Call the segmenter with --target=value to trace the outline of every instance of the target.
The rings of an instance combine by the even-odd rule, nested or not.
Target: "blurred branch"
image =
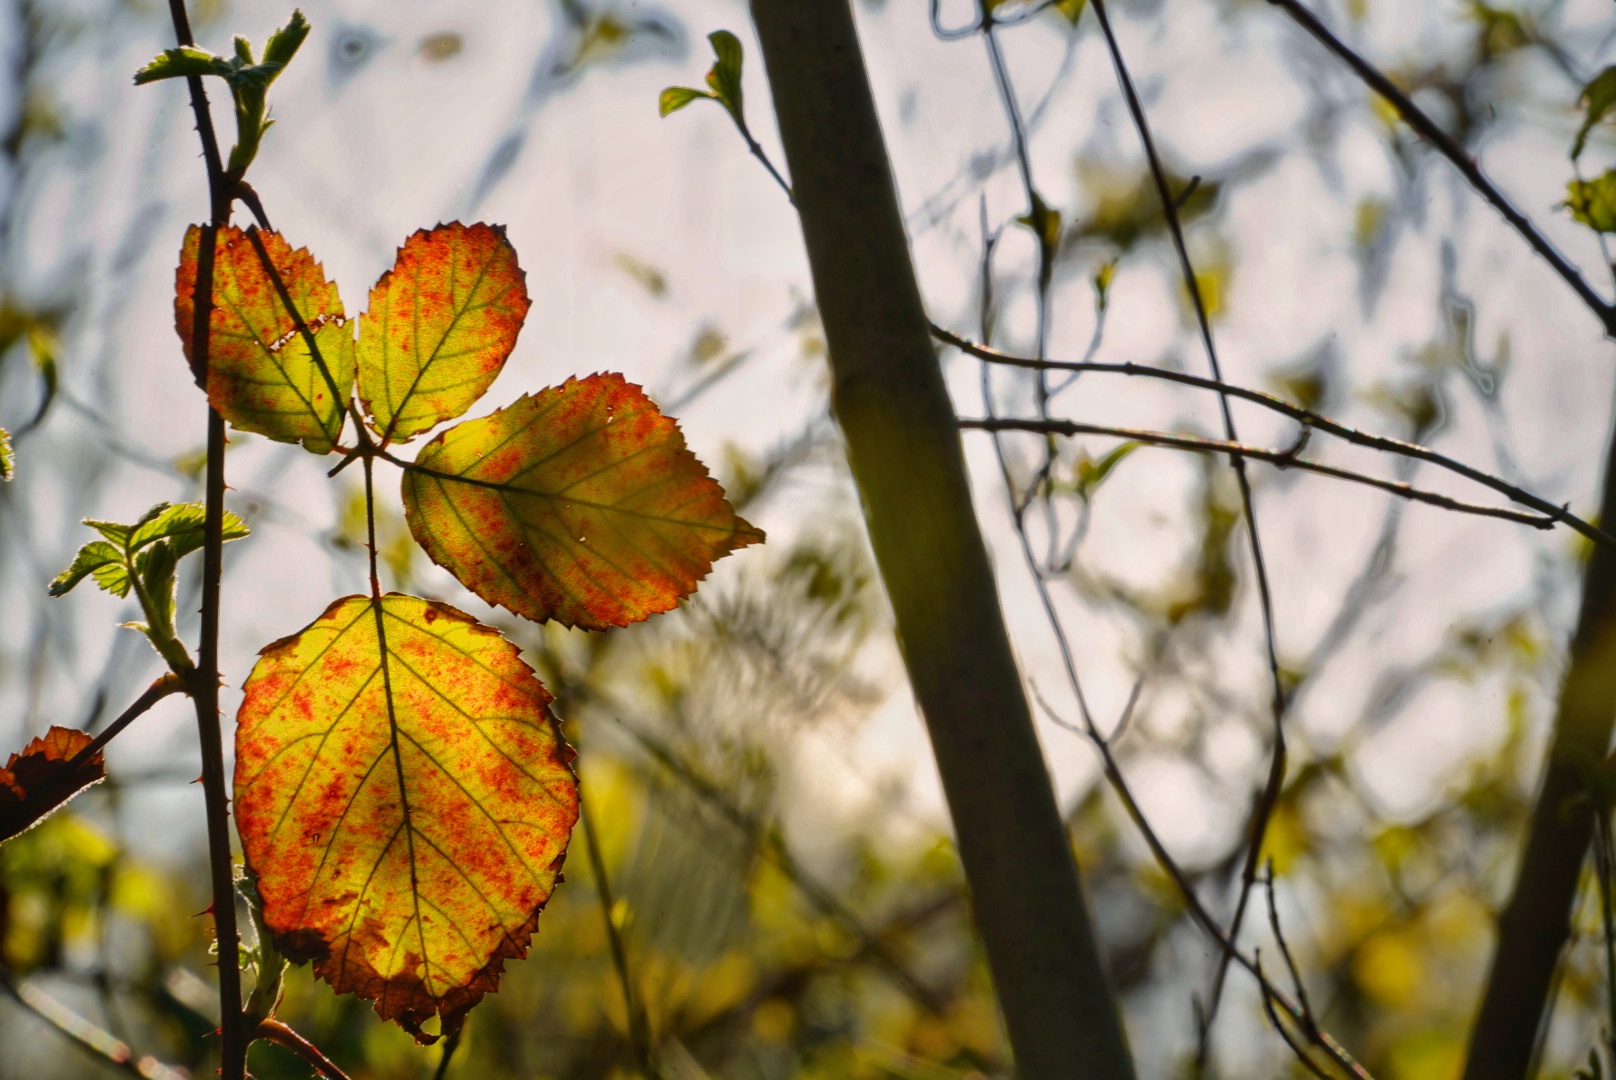
[[[731,799],[721,786],[709,779],[665,741],[615,713],[614,720],[657,762],[680,780],[775,863],[820,912],[837,922],[857,940],[860,952],[868,953],[902,991],[929,1013],[937,1017],[946,1014],[948,999],[922,981],[878,934],[872,933],[829,887],[819,882],[785,845],[776,832]]]
[[[1145,430],[1097,425],[1062,419],[1047,420],[1002,418],[990,419],[962,418],[958,421],[961,429],[994,432],[1017,431],[1063,435],[1093,435],[1126,439],[1159,446],[1199,452],[1223,453],[1233,458],[1249,458],[1269,463],[1280,469],[1295,468],[1365,485],[1414,501],[1423,502],[1452,511],[1500,519],[1547,530],[1554,527],[1556,519],[1549,516],[1465,502],[1402,482],[1387,480],[1299,457],[1300,443],[1286,450],[1261,448],[1235,442]]]
[[[1616,305],[1603,300],[1569,261],[1484,173],[1474,158],[1452,137],[1445,132],[1386,75],[1348,46],[1298,0],[1268,0],[1350,67],[1358,77],[1397,111],[1398,115],[1462,174],[1472,188],[1491,204],[1572,289],[1601,322],[1607,336],[1616,337]]]
[[[1555,504],[1501,478],[1482,471],[1425,446],[1356,429],[1265,392],[1168,369],[1132,363],[1066,362],[1022,357],[981,346],[940,327],[932,327],[933,336],[967,354],[992,363],[1075,372],[1091,372],[1153,378],[1217,392],[1239,398],[1287,416],[1304,425],[1361,446],[1430,463],[1485,486],[1566,526],[1593,542],[1616,549],[1616,538],[1597,526]]]
[[[630,1044],[641,1074],[648,1080],[662,1080],[653,1060],[649,1024],[631,975],[624,938],[617,921],[616,906],[590,813],[585,805],[586,800],[580,800],[579,811],[600,906],[614,966],[623,994]]]
[[[190,1075],[186,1071],[163,1064],[149,1056],[136,1057],[128,1044],[100,1028],[28,982],[20,979],[7,968],[0,966],[0,989],[24,1008],[69,1040],[85,1053],[132,1076],[153,1080],[186,1080]]]

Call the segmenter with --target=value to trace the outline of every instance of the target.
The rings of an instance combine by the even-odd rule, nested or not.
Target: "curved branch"
[[[1496,209],[1515,231],[1551,266],[1601,322],[1607,336],[1616,337],[1616,305],[1604,300],[1589,284],[1575,266],[1542,233],[1483,172],[1475,159],[1411,100],[1392,80],[1342,41],[1298,0],[1267,0],[1279,8],[1323,46],[1347,64],[1363,82],[1395,109],[1399,116],[1462,174],[1471,187]]]

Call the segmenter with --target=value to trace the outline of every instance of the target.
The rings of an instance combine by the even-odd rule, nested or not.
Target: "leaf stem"
[[[327,1080],[349,1080],[347,1074],[314,1045],[286,1024],[272,1017],[266,1017],[259,1020],[255,1032],[256,1036],[279,1045],[295,1054]]]
[[[109,742],[159,701],[175,693],[190,692],[190,683],[179,675],[171,672],[158,678],[122,713],[73,758],[73,763],[86,760],[101,752]]]

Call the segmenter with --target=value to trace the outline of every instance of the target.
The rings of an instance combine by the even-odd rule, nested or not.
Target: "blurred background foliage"
[[[521,390],[601,367],[647,383],[771,543],[726,563],[679,614],[606,637],[534,627],[478,607],[420,555],[394,506],[378,523],[388,586],[468,606],[526,648],[577,745],[587,815],[528,960],[513,964],[448,1061],[294,970],[280,1015],[358,1078],[634,1077],[630,1010],[642,1010],[663,1077],[940,1079],[1007,1075],[1007,1054],[923,737],[910,705],[823,388],[823,343],[788,208],[716,113],[655,121],[656,91],[698,73],[707,31],[731,27],[755,57],[743,3],[515,0],[435,8],[335,1],[305,4],[316,32],[285,88],[254,181],[296,243],[310,243],[356,299],[410,228],[455,215],[509,221],[536,297],[535,322],[506,379]],[[1293,762],[1268,839],[1277,907],[1322,1022],[1380,1078],[1455,1077],[1537,777],[1584,550],[1558,533],[1530,536],[1285,473],[1254,474],[1274,568]],[[1444,450],[1582,508],[1594,492],[1612,382],[1591,325],[1541,266],[1389,112],[1258,0],[1120,0],[1114,5],[1174,175],[1199,272],[1236,381]],[[166,11],[138,0],[13,0],[1,17],[0,422],[15,435],[19,480],[0,487],[0,746],[16,747],[51,723],[104,724],[156,670],[103,598],[49,602],[44,587],[80,540],[76,521],[199,493],[201,412],[165,320],[178,231],[206,207],[181,99],[129,87],[129,74],[167,41]],[[1224,464],[1095,440],[1061,448],[1048,536],[1061,601],[1104,716],[1141,688],[1118,752],[1151,818],[1215,912],[1231,906],[1269,730],[1256,613],[1233,479]],[[160,709],[115,745],[108,782],[0,851],[0,1078],[119,1075],[63,1038],[64,1008],[127,1047],[200,1077],[216,1013],[199,913],[207,904],[196,758],[182,709]],[[1003,36],[1056,223],[1052,353],[1196,367],[1191,320],[1152,190],[1083,3],[1061,3]],[[1616,18],[1597,0],[1321,0],[1315,7],[1469,148],[1486,153],[1512,194],[1587,266],[1609,261],[1563,204],[1579,88],[1616,53]],[[1217,958],[1076,739],[1052,723],[1041,729],[1144,1076],[1301,1076],[1238,972],[1205,1054],[1197,1028]],[[982,224],[1013,225],[1019,207],[1011,146],[978,45],[934,41],[920,0],[857,3],[934,318],[967,333],[979,330]],[[227,559],[227,682],[237,687],[257,646],[300,625],[363,572],[363,504],[355,479],[327,483],[295,452],[246,436],[231,451],[232,502],[258,534]],[[1596,1039],[1606,1003],[1591,883],[1544,1046],[1545,1076],[1568,1077]],[[1030,681],[1058,686],[1058,661],[1014,559],[997,468],[972,444],[979,502]],[[1161,386],[1104,387],[1089,377],[1059,400],[1119,421],[1213,431],[1209,403]],[[1030,342],[1036,265],[1029,234],[1008,229],[993,315],[1008,346]],[[192,14],[204,44],[286,15],[210,0]],[[307,1077],[309,1067],[261,1042],[250,1062],[257,1077]],[[974,366],[946,358],[963,415],[981,405]],[[752,129],[774,148],[761,72],[750,62]],[[1582,161],[1616,157],[1608,128],[1598,128]],[[1030,384],[1003,377],[1004,409],[1030,402]],[[1042,439],[1011,456],[1019,476],[1036,470]],[[1244,940],[1274,953],[1265,920],[1250,918]],[[608,928],[625,944],[630,1006]],[[1249,439],[1288,438],[1252,417]]]

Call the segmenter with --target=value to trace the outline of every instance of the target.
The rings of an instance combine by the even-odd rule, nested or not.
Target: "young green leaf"
[[[742,78],[743,50],[738,38],[726,29],[710,33],[709,39],[717,59],[705,78],[717,98],[731,114],[737,123],[744,125],[744,108]]]
[[[742,131],[746,131],[742,78],[743,50],[738,38],[728,30],[718,30],[708,36],[717,59],[705,76],[710,92],[678,85],[663,89],[659,99],[660,116],[665,117],[700,99],[713,100],[722,105]]]
[[[685,107],[695,100],[702,99],[718,100],[714,94],[689,87],[669,86],[662,91],[659,100],[660,116],[665,117]]]
[[[189,76],[226,75],[231,69],[230,62],[194,45],[167,49],[135,73],[134,80],[135,85],[144,85],[164,79]]]
[[[570,750],[548,708],[552,698],[506,639],[453,607],[395,593],[376,601],[358,595],[338,600],[304,631],[266,647],[245,685],[236,741],[235,810],[248,867],[257,874],[263,921],[281,952],[294,961],[313,960],[315,974],[338,990],[374,1000],[377,1012],[429,1043],[421,1023],[438,1014],[443,1036],[452,1035],[484,994],[496,990],[505,960],[524,957],[541,911],[557,883],[579,803]]]
[[[452,427],[424,447],[403,478],[407,524],[431,558],[485,600],[536,621],[555,619],[567,625],[599,630],[635,622],[671,608],[695,589],[717,559],[764,537],[735,513],[720,487],[688,449],[675,421],[661,414],[640,389],[616,374],[599,374],[525,397],[502,411]]]
[[[1585,147],[1587,137],[1594,127],[1599,124],[1616,104],[1616,64],[1607,67],[1584,87],[1579,100],[1585,111],[1585,118],[1577,133],[1570,155],[1573,161],[1580,157]]]
[[[1574,180],[1568,184],[1569,196],[1566,203],[1577,221],[1601,233],[1616,233],[1616,168],[1591,181]]]
[[[488,388],[509,357],[530,306],[523,272],[502,228],[479,223],[469,226],[457,222],[414,233],[399,250],[394,266],[373,286],[357,344],[359,395],[372,424],[385,442],[403,442],[465,412]]]
[[[124,552],[112,543],[104,540],[89,542],[81,547],[71,565],[52,581],[49,588],[50,596],[57,597],[65,595],[87,576],[93,575],[98,587],[121,598],[127,596],[130,584]]]
[[[14,478],[15,470],[15,458],[10,435],[4,428],[0,426],[0,481],[9,481]]]
[[[310,32],[310,25],[300,9],[294,9],[287,25],[274,32],[266,43],[263,56],[264,63],[277,63],[283,66],[290,62]]]
[[[0,843],[13,838],[42,820],[83,790],[105,778],[103,758],[99,752],[81,761],[74,758],[94,740],[86,732],[53,725],[44,736],[35,738],[21,752],[11,754],[4,768],[0,768]]]
[[[293,250],[278,232],[257,233],[295,308],[315,337],[319,355],[312,354],[248,235],[231,225],[219,231],[214,256],[214,298],[205,384],[211,404],[235,427],[286,442],[300,442],[313,453],[327,454],[339,437],[354,381],[354,342],[336,286],[326,280],[322,267],[305,248]],[[176,329],[195,373],[196,365],[192,352],[196,286],[202,229],[193,225],[187,232],[176,279]]]

